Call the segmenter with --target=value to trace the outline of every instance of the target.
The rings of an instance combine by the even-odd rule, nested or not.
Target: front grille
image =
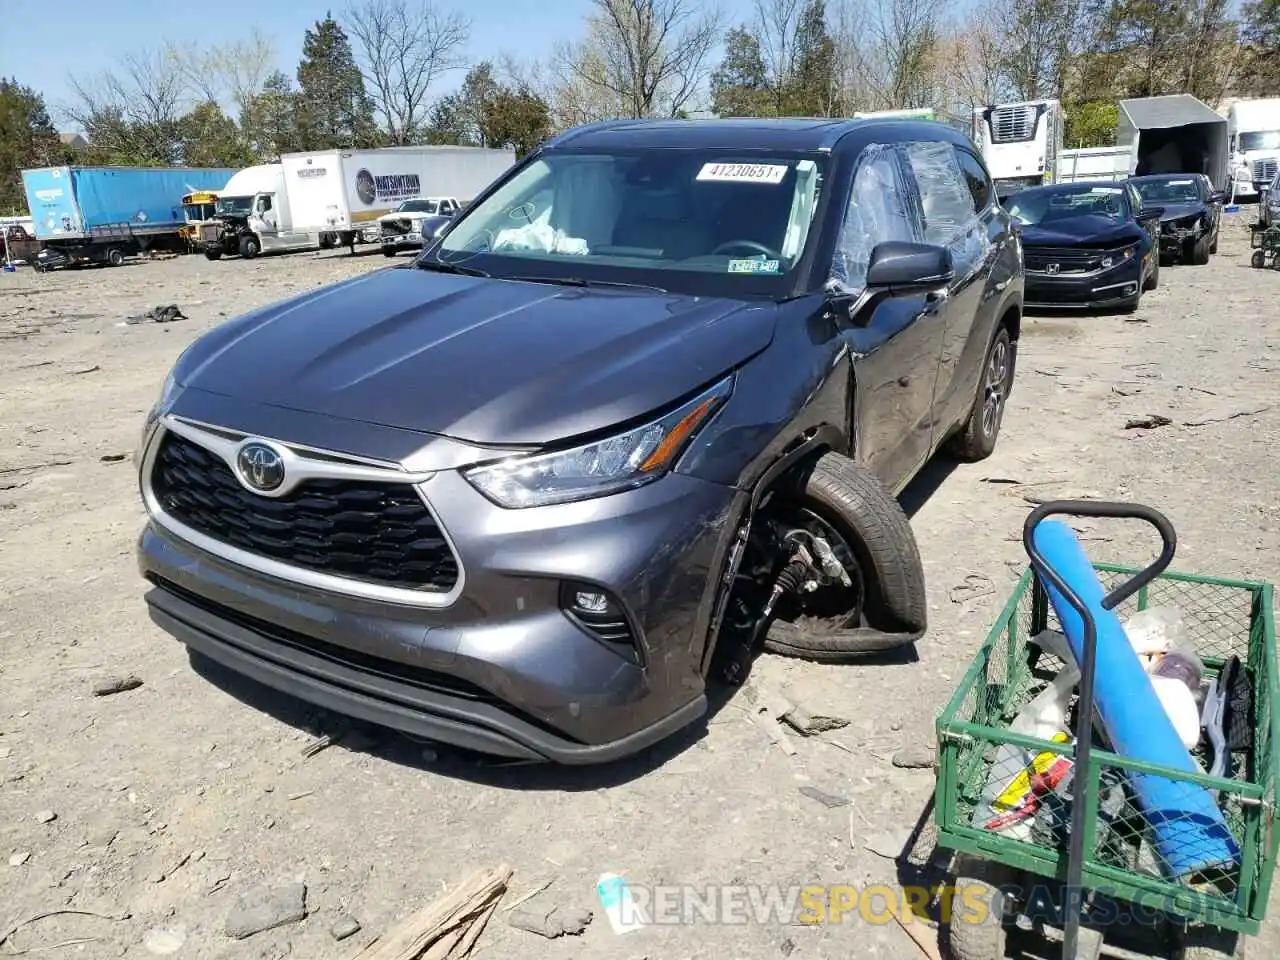
[[[411,231],[411,222],[404,219],[394,219],[381,222],[384,235],[402,235]]]
[[[1256,182],[1270,182],[1276,175],[1279,164],[1275,158],[1268,158],[1254,161],[1253,166],[1252,178]]]
[[[1064,275],[1088,273],[1101,269],[1101,261],[1108,251],[1065,248],[1036,248],[1024,246],[1024,269],[1040,272],[1046,272],[1051,264],[1058,264],[1058,274]]]
[[[151,475],[151,487],[164,513],[177,521],[221,543],[303,569],[389,586],[447,592],[456,585],[459,573],[456,559],[433,515],[411,484],[329,479],[309,480],[287,495],[273,499],[248,491],[219,456],[178,435],[170,432],[162,440]]]
[[[999,107],[992,111],[990,117],[990,125],[993,143],[1025,142],[1034,138],[1038,111],[1035,106],[1027,105],[1025,106],[1009,106]]]

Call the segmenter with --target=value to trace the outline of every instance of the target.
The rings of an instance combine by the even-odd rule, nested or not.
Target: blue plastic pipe
[[[1183,772],[1202,773],[1172,725],[1115,612],[1103,608],[1104,590],[1092,565],[1070,527],[1058,520],[1044,520],[1037,524],[1032,538],[1044,560],[1084,603],[1097,627],[1094,698],[1100,719],[1116,754]],[[1228,868],[1239,863],[1240,851],[1208,789],[1190,782],[1131,772],[1127,777],[1143,814],[1151,826],[1153,845],[1166,872],[1174,880],[1215,868]],[[1069,601],[1047,580],[1044,586],[1078,663],[1082,661],[1085,632],[1084,620]]]

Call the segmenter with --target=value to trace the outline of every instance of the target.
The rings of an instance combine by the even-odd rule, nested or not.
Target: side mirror
[[[867,273],[866,285],[868,292],[879,293],[891,297],[903,297],[931,292],[950,283],[954,277],[954,266],[950,250],[943,246],[897,241],[879,243],[872,251]]]

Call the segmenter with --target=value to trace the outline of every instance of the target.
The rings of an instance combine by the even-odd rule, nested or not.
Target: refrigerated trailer
[[[1063,149],[1064,117],[1060,101],[1053,99],[1011,103],[1003,103],[977,107],[973,111],[973,137],[995,184],[997,195],[1003,199],[1024,188],[1054,182],[1059,155]]]
[[[121,263],[125,257],[147,249],[182,249],[180,232],[187,222],[181,202],[183,195],[202,189],[219,189],[235,171],[230,169],[161,167],[92,167],[64,166],[26,170],[22,174],[29,210],[33,218],[36,236],[44,248],[35,263],[48,266],[82,262]]]
[[[1207,175],[1216,190],[1229,190],[1228,120],[1194,97],[1186,94],[1120,100],[1116,145],[1129,148],[1128,172],[1136,175],[1194,173]]]

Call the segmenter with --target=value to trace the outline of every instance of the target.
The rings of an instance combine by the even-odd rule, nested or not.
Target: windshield
[[[429,214],[437,214],[439,207],[439,201],[435,200],[414,199],[405,201],[399,207],[397,212],[421,212]]]
[[[548,276],[641,283],[721,294],[775,295],[786,289],[785,278],[804,252],[821,187],[824,159],[799,156],[729,154],[701,149],[668,149],[600,154],[547,153],[534,160],[458,220],[435,254],[444,262],[468,264],[497,276]]]
[[[1017,192],[1007,205],[1008,212],[1024,224],[1037,225],[1068,218],[1088,215],[1103,216],[1118,220],[1125,219],[1130,215],[1122,186],[1093,186],[1089,187],[1070,187],[1032,188]]]
[[[1239,150],[1244,151],[1269,150],[1280,150],[1280,129],[1270,131],[1253,131],[1239,133]]]
[[[1196,182],[1189,178],[1171,178],[1151,181],[1138,180],[1134,183],[1144,203],[1159,204],[1172,204],[1195,203],[1200,201],[1200,192]]]
[[[253,196],[243,197],[222,197],[218,199],[216,208],[219,215],[246,216],[252,212]]]

